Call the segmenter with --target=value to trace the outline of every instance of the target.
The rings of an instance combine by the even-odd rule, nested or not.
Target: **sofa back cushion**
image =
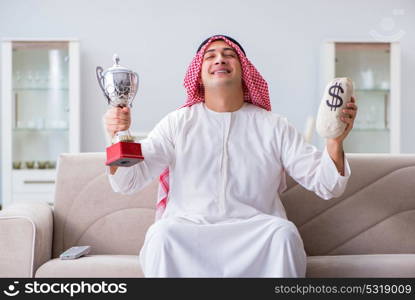
[[[390,154],[347,154],[352,173],[345,191],[341,197],[328,200],[321,199],[311,192],[306,190],[294,182],[290,177],[287,181],[288,188],[282,195],[282,201],[287,213],[287,217],[296,224],[303,239],[307,255],[375,254],[380,253],[415,253],[415,155],[409,154],[394,155]]]
[[[376,253],[415,253],[415,245],[415,155],[361,154],[347,154],[352,172],[346,191],[341,197],[329,200],[322,200],[313,193],[304,189],[289,177],[287,179],[288,188],[281,196],[288,218],[296,224],[303,239],[307,255],[371,254]],[[104,153],[61,154],[58,165],[55,196],[53,256],[58,257],[60,253],[74,245],[92,245],[92,254],[124,254],[137,255],[143,244],[145,233],[154,220],[158,182],[157,178],[141,191],[133,195],[122,195],[113,192],[107,179]]]
[[[82,153],[80,154],[62,154],[58,161],[54,208],[54,226],[53,257],[58,257],[64,250],[77,245],[91,245],[91,254],[114,254],[137,255],[143,244],[145,233],[154,220],[156,196],[158,186],[155,180],[138,193],[133,195],[122,195],[113,192],[109,184],[105,168],[105,153]]]

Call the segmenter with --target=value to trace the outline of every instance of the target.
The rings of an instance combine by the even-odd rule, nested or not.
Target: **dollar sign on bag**
[[[329,106],[331,111],[336,111],[336,108],[342,106],[343,102],[342,98],[338,95],[340,91],[343,93],[345,92],[341,86],[341,83],[337,83],[337,81],[334,85],[329,88],[329,95],[332,96],[331,102],[328,101],[330,100],[326,100],[327,105]],[[333,93],[332,91],[333,89]]]

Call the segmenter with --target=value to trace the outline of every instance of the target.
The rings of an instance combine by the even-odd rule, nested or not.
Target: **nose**
[[[213,64],[217,65],[222,64],[226,64],[226,60],[224,58],[221,54],[218,54],[216,57],[215,63]]]

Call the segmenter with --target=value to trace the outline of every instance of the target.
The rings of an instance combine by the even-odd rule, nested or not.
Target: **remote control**
[[[65,251],[60,255],[60,259],[66,260],[69,259],[75,259],[80,257],[89,253],[91,248],[90,246],[76,246],[70,248]]]

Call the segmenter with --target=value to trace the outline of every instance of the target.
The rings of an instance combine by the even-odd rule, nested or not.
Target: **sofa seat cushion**
[[[325,277],[329,278],[338,277],[415,277],[415,254],[366,254],[364,255],[347,255],[325,256],[310,256],[308,257],[306,277]]]
[[[108,278],[133,277],[143,277],[143,273],[142,273],[138,258],[138,255],[88,255],[72,260],[62,260],[58,258],[52,259],[40,266],[36,272],[35,277],[48,277],[52,278],[59,277],[104,277]]]
[[[321,277],[331,278],[338,277],[415,277],[415,254],[369,254],[365,255],[348,255],[326,256],[307,256],[307,272],[306,277],[316,278]],[[144,277],[138,259],[138,255],[89,255],[73,260],[62,260],[58,258],[50,260],[42,265],[36,272],[35,277],[105,277],[109,278]]]

